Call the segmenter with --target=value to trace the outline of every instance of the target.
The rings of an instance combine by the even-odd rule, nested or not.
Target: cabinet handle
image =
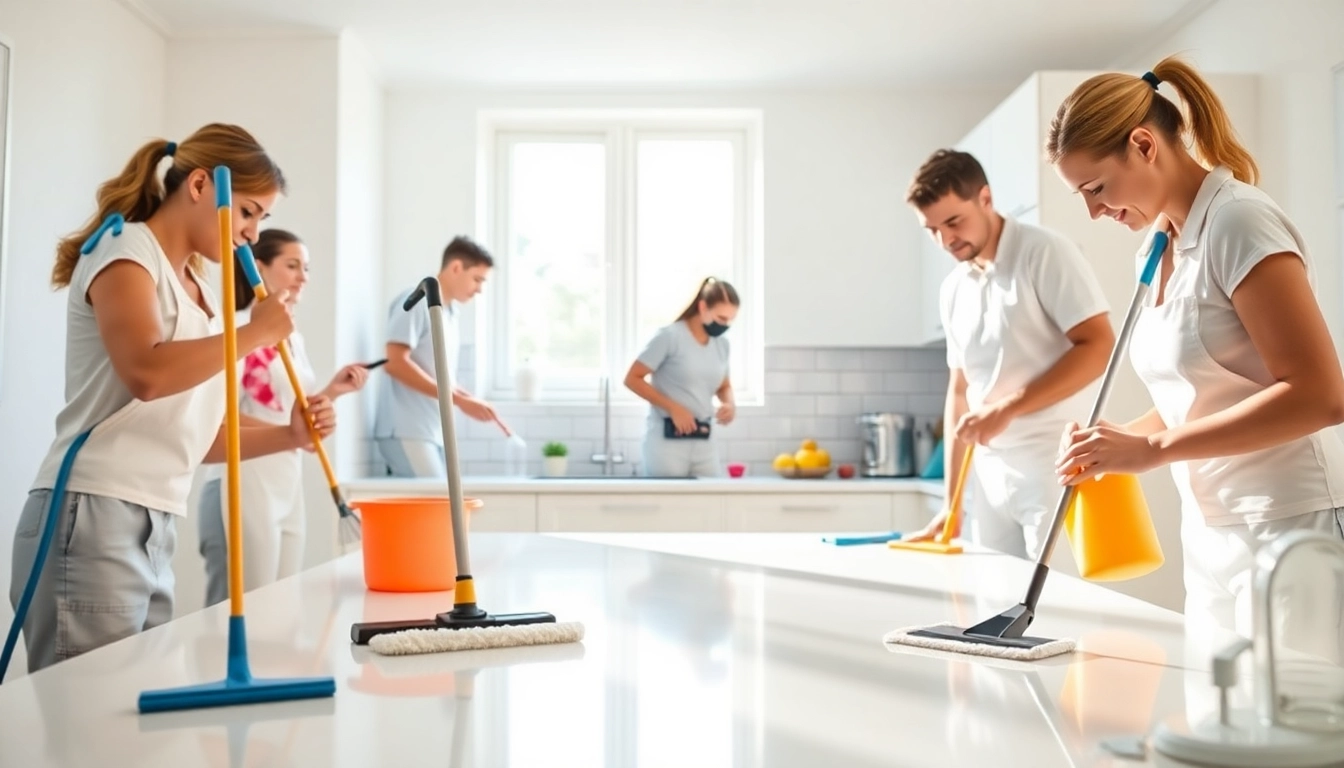
[[[602,512],[627,513],[652,513],[660,510],[660,505],[654,504],[604,504],[599,507]]]
[[[835,511],[835,507],[814,505],[783,505],[781,508],[783,512],[790,513],[827,512]]]

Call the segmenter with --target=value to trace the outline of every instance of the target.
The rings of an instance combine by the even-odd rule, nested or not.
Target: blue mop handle
[[[20,600],[0,658],[0,682],[2,682],[8,667],[46,560],[55,533],[69,475],[76,455],[92,432],[92,427],[76,437],[65,453],[54,484],[36,556]]]

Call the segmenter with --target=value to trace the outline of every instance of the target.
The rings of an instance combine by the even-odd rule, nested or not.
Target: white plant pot
[[[560,457],[544,457],[543,464],[544,474],[549,477],[562,477],[566,475],[567,469],[567,457],[562,456]]]

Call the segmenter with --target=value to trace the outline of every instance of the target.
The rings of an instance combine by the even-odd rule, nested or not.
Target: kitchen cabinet
[[[892,494],[847,494],[843,495],[803,494],[752,494],[728,498],[724,516],[724,530],[732,532],[779,532],[798,531],[821,532],[858,532],[891,530],[892,521]]]
[[[475,495],[484,503],[481,508],[471,513],[469,526],[471,531],[486,532],[537,531],[537,496],[532,494],[492,494]]]
[[[628,531],[677,532],[720,531],[724,501],[722,496],[696,494],[659,495],[645,494],[557,495],[537,496],[537,530],[543,532],[605,532]]]

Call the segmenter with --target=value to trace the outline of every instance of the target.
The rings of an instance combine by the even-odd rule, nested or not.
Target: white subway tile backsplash
[[[749,475],[772,476],[771,462],[776,454],[795,451],[801,439],[817,439],[830,453],[834,463],[858,463],[861,452],[861,431],[855,419],[863,412],[893,412],[916,416],[920,423],[941,416],[948,379],[943,348],[840,349],[816,348],[768,348],[766,352],[765,401],[763,407],[739,407],[735,423],[714,428],[721,460],[747,464]],[[527,475],[541,474],[541,448],[547,441],[563,441],[569,449],[569,473],[575,475],[600,473],[601,465],[590,462],[593,453],[602,451],[604,425],[599,402],[595,396],[591,404],[545,407],[495,403],[502,417],[527,441]],[[498,475],[506,471],[507,442],[496,425],[472,421],[456,412],[464,474]],[[613,404],[610,431],[614,449],[626,459],[614,471],[625,476],[642,464],[641,449],[649,409],[646,405]],[[361,441],[359,466],[372,477],[386,472],[374,440]],[[465,374],[459,383],[472,387]]]

